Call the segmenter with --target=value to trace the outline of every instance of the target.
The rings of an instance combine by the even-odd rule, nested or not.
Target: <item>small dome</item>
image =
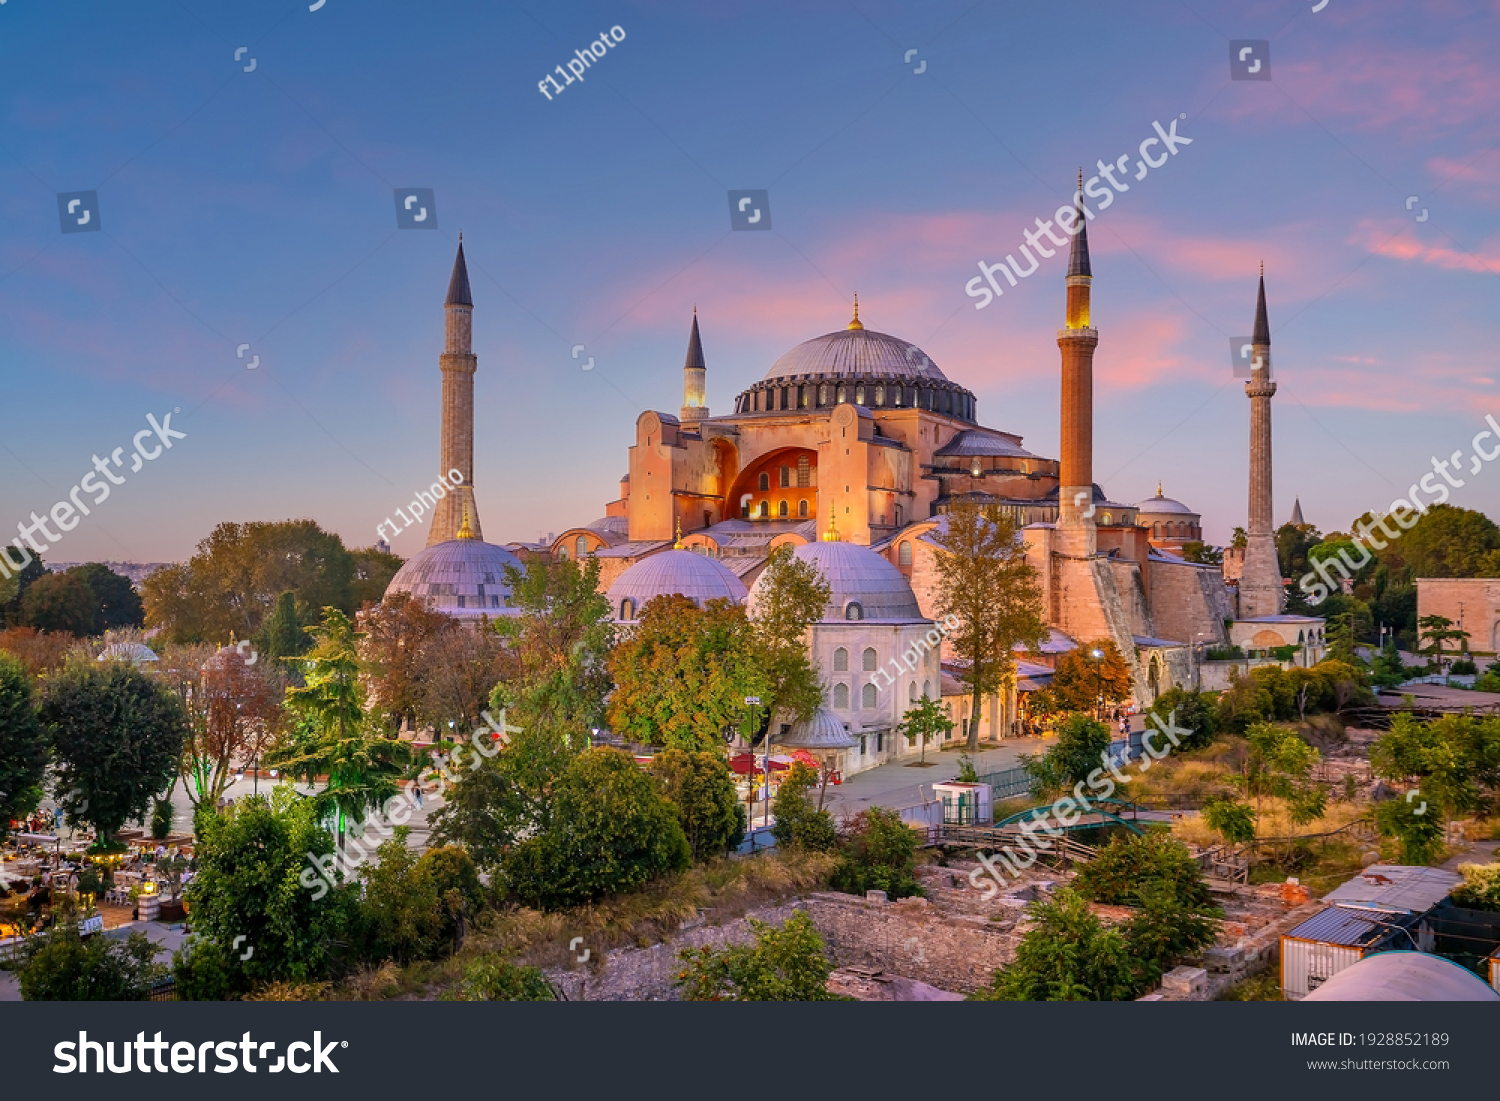
[[[422,599],[433,609],[461,619],[476,619],[484,615],[495,617],[505,614],[511,590],[505,579],[505,567],[524,570],[521,560],[504,548],[472,538],[459,538],[427,547],[407,561],[395,575],[387,589],[387,594],[405,592]]]
[[[848,732],[839,718],[827,709],[819,708],[810,720],[793,724],[787,733],[772,738],[773,744],[788,748],[798,748],[812,750],[830,750],[851,748],[859,744],[858,739]]]
[[[1174,499],[1163,497],[1160,482],[1154,497],[1138,503],[1135,507],[1141,516],[1164,515],[1179,515],[1196,516],[1200,515],[1184,504]]]
[[[156,663],[160,660],[156,653],[144,645],[136,642],[113,643],[104,648],[97,660],[101,662],[112,661],[121,661],[136,665]]]
[[[884,557],[867,547],[836,541],[822,541],[797,547],[792,553],[796,558],[813,563],[831,587],[831,596],[822,622],[843,622],[852,620],[903,621],[925,620],[912,589],[904,575]],[[758,578],[750,593],[750,606],[753,611],[762,580]]]
[[[690,598],[701,607],[713,598],[722,598],[738,603],[746,600],[747,590],[739,577],[714,558],[691,551],[674,549],[652,555],[638,562],[623,572],[607,590],[613,612],[619,620],[631,621],[638,619],[644,605],[657,596],[677,594]]]
[[[804,342],[781,356],[765,376],[766,380],[800,375],[831,376],[840,373],[848,377],[918,378],[946,382],[946,377],[926,353],[908,341],[861,327],[833,332]]]
[[[628,533],[628,517],[610,516],[598,519],[585,526],[589,529],[600,533],[625,537]]]

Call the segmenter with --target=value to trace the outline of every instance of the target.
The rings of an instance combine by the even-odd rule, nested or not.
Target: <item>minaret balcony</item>
[[[1087,339],[1097,342],[1099,335],[1097,328],[1089,327],[1085,328],[1062,328],[1057,330],[1057,336],[1058,340],[1069,339]]]

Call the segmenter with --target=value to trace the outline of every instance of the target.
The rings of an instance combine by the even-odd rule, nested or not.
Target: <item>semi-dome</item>
[[[713,557],[687,550],[674,549],[647,557],[624,571],[607,590],[614,615],[621,621],[635,621],[646,603],[657,596],[677,594],[690,598],[701,607],[711,599],[722,598],[738,603],[747,599],[747,588],[736,574]]]
[[[805,749],[813,751],[847,749],[859,744],[858,739],[849,733],[840,719],[833,712],[820,707],[808,721],[793,723],[787,733],[772,737],[773,743],[781,747]]]
[[[104,648],[96,660],[100,662],[119,661],[138,666],[151,664],[159,661],[158,655],[148,647],[138,642],[120,642],[110,644]]]
[[[911,621],[924,619],[913,591],[905,576],[883,556],[867,547],[839,541],[824,541],[798,546],[792,553],[798,559],[812,563],[831,587],[831,595],[822,622],[870,620],[881,621]],[[751,590],[749,602],[752,614],[765,577],[763,573]]]
[[[593,521],[585,526],[590,530],[609,535],[624,536],[628,535],[628,518],[623,516],[606,516]]]
[[[909,341],[861,327],[832,332],[801,343],[781,356],[766,374],[766,380],[797,376],[817,376],[842,375],[846,377],[916,378],[946,381],[946,377],[927,354]]]
[[[1139,514],[1144,516],[1157,515],[1178,515],[1199,516],[1197,512],[1181,502],[1163,496],[1161,484],[1159,482],[1156,495],[1139,503],[1135,506]]]
[[[524,570],[521,560],[504,548],[470,537],[462,537],[425,548],[406,562],[395,575],[387,589],[387,594],[405,592],[422,599],[434,610],[462,619],[505,615],[510,602],[511,588],[506,582],[505,567]]]

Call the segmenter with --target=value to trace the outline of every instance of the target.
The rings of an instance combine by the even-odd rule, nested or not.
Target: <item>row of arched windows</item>
[[[1169,539],[1198,539],[1201,535],[1201,530],[1198,525],[1184,522],[1153,522],[1151,526],[1152,538]]]
[[[771,502],[762,499],[757,505],[747,501],[741,505],[741,519],[757,518],[766,519],[773,515]],[[774,515],[778,518],[787,518],[791,515],[788,501],[783,500],[775,504]],[[797,518],[808,518],[810,514],[810,505],[807,499],[797,501],[796,514]]]
[[[974,397],[961,390],[880,383],[824,383],[817,385],[791,385],[758,387],[741,395],[736,402],[736,413],[818,408],[851,402],[860,405],[922,408],[971,420],[974,416]]]

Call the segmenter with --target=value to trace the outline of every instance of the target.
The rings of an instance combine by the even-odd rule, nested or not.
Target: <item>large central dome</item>
[[[781,356],[764,377],[767,381],[798,376],[831,376],[947,380],[945,376],[928,355],[914,344],[887,334],[862,328],[837,331],[803,342]]]

